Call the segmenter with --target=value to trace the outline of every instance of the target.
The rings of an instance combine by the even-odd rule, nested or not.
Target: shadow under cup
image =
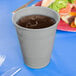
[[[14,24],[16,27],[17,32],[21,47],[24,59],[25,64],[32,68],[41,68],[47,65],[49,64],[47,63],[49,63],[52,51],[54,40],[57,26],[60,19],[59,14],[53,10],[49,8],[36,6],[37,7],[27,7],[18,11],[17,13],[13,15],[12,20]],[[20,26],[16,23],[20,18],[24,16],[28,16],[29,15],[42,15],[51,17],[55,19],[56,21],[57,22],[53,25],[49,27],[45,28],[37,29],[33,29],[25,28]]]

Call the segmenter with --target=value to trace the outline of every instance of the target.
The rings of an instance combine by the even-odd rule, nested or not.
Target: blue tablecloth
[[[55,41],[54,43],[54,46],[51,59],[50,64],[44,68],[40,69],[36,70],[38,69],[32,69],[28,67],[25,65],[24,64],[22,55],[19,42],[16,31],[15,27],[13,26],[12,19],[12,11],[13,11],[27,2],[31,0],[0,0],[0,55],[5,55],[6,57],[6,59],[2,66],[0,67],[0,76],[1,76],[1,73],[2,74],[8,70],[13,67],[22,67],[22,70],[17,74],[15,75],[18,76],[76,76],[76,33],[68,32],[58,31],[57,29]],[[35,0],[35,1],[31,3],[33,4],[39,1],[40,0]],[[29,7],[31,5],[30,3]]]

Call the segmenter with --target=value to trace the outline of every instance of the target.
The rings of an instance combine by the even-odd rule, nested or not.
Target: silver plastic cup
[[[55,37],[56,30],[58,23],[60,19],[59,14],[53,10],[49,8],[36,6],[37,7],[27,7],[18,11],[16,14],[14,14],[12,19],[14,24],[16,27],[17,32],[21,47],[24,59],[25,64],[32,68],[40,68],[45,67],[49,63],[52,51],[54,41]],[[51,17],[55,19],[56,21],[57,22],[53,25],[49,27],[45,28],[37,29],[33,29],[25,28],[20,26],[16,23],[20,18],[24,16],[28,16],[29,15],[42,15]]]

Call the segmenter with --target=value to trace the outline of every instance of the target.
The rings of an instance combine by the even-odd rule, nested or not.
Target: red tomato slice
[[[71,10],[71,12],[76,12],[76,8],[74,6]]]
[[[72,6],[72,4],[68,3],[66,7],[67,8],[62,8],[59,12],[60,15],[65,15],[69,13],[70,13]]]

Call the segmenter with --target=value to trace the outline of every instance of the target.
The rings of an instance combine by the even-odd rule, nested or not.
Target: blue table
[[[53,50],[51,60],[49,65],[44,68],[36,70],[37,69],[32,69],[23,64],[23,59],[20,47],[19,41],[17,35],[16,30],[12,23],[12,11],[13,11],[27,2],[31,0],[0,0],[0,55],[6,55],[6,59],[2,66],[0,68],[0,76],[5,72],[13,67],[22,67],[22,70],[17,74],[15,75],[18,76],[76,76],[76,33],[68,32],[58,31],[56,32],[56,36]],[[35,0],[35,1],[31,3],[33,4],[37,2],[41,0]],[[29,7],[31,5],[30,3]]]

